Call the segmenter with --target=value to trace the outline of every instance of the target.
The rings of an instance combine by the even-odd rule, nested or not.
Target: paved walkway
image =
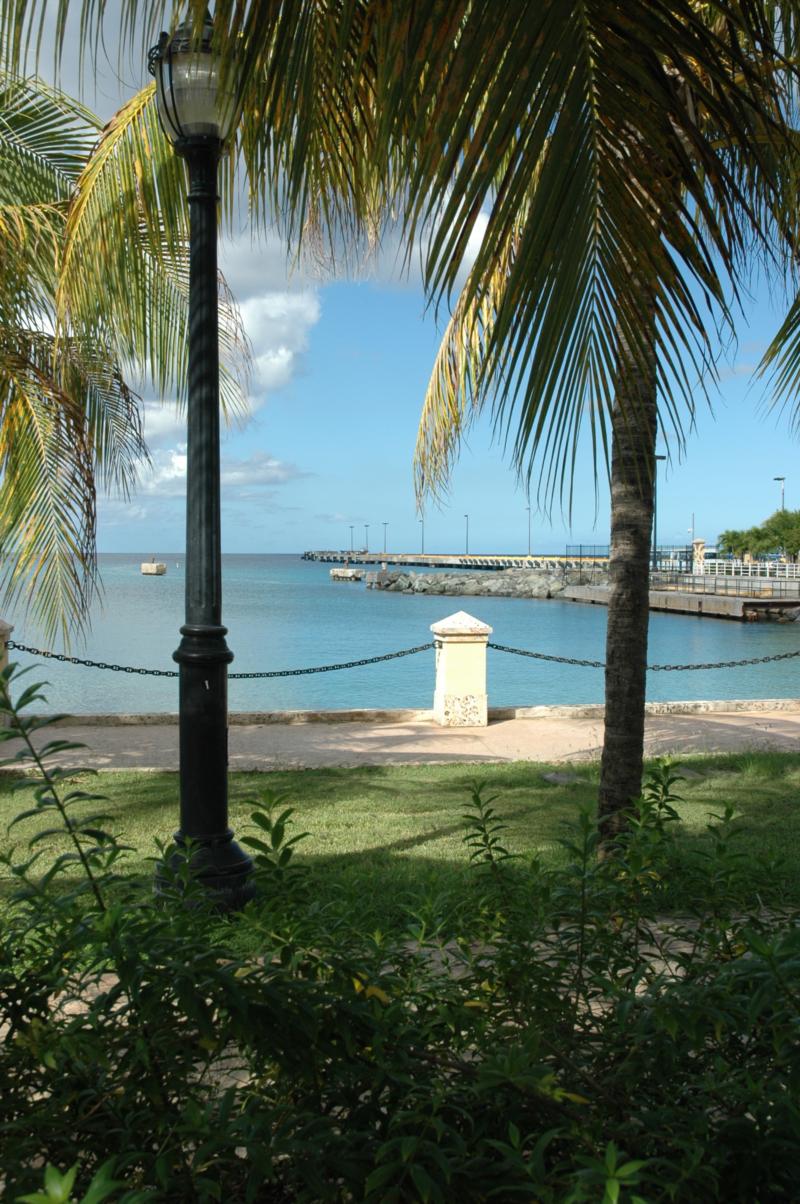
[[[543,717],[494,720],[484,729],[443,729],[426,717],[380,722],[268,723],[236,724],[230,728],[229,749],[231,770],[416,763],[533,761],[582,762],[599,758],[602,742],[602,717]],[[800,752],[800,710],[739,710],[735,712],[648,715],[646,730],[646,750],[649,755],[680,755],[766,749]],[[75,726],[44,729],[39,741],[55,738],[84,743],[88,748],[63,754],[64,765],[89,765],[101,769],[177,769],[178,729],[174,723]],[[3,756],[13,752],[15,742],[4,747]]]

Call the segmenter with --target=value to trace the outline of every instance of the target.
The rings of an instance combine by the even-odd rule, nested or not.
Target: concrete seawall
[[[230,726],[317,725],[350,724],[389,725],[399,723],[423,723],[432,721],[432,709],[394,708],[351,708],[343,709],[271,711],[263,712],[231,712],[228,717]],[[758,714],[762,712],[800,713],[800,698],[781,699],[699,700],[645,703],[646,715],[696,715],[720,713]],[[603,719],[604,707],[602,703],[592,704],[488,707],[489,723],[518,719]],[[147,713],[107,713],[64,715],[51,725],[57,727],[122,727],[167,726],[177,724],[178,712],[151,712]]]

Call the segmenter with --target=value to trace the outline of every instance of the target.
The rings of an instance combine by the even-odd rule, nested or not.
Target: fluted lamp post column
[[[176,151],[186,161],[189,181],[190,257],[188,352],[185,618],[179,647],[173,655],[179,666],[180,824],[175,840],[179,850],[191,843],[193,873],[223,909],[237,909],[252,896],[252,861],[235,842],[228,821],[228,757],[227,666],[234,658],[225,641],[227,630],[221,623],[221,567],[217,230],[217,168],[233,128],[237,111],[236,83],[231,69],[222,76],[219,60],[212,50],[212,24],[209,16],[197,34],[189,20],[171,36],[163,32],[148,56],[148,66],[156,81],[158,113],[163,130]]]

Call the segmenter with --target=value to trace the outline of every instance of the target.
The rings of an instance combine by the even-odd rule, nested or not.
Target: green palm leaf
[[[0,198],[7,203],[28,204],[56,203],[67,200],[99,134],[100,124],[95,116],[78,102],[56,91],[39,79],[17,77],[0,67]]]
[[[729,23],[724,37],[704,25],[691,3],[634,3],[624,6],[594,2],[498,6],[475,2],[450,6],[452,28],[443,35],[427,5],[399,23],[392,52],[403,55],[408,72],[395,74],[394,104],[382,102],[383,139],[404,137],[397,124],[403,96],[416,94],[416,113],[406,152],[408,238],[435,224],[427,266],[427,286],[434,296],[445,298],[453,287],[479,214],[488,211],[487,229],[466,288],[465,305],[482,303],[481,292],[513,237],[517,243],[485,343],[477,387],[497,389],[494,412],[521,471],[537,453],[547,467],[547,490],[568,495],[581,431],[587,426],[596,450],[607,448],[619,342],[637,364],[647,362],[649,330],[641,319],[643,287],[656,295],[662,421],[679,439],[693,411],[697,381],[712,365],[713,336],[704,309],[731,320],[726,294],[749,240],[762,237],[762,212],[780,196],[774,148],[783,101],[773,77],[753,69],[753,54],[744,45],[769,47],[767,30],[753,5],[750,23],[734,4],[717,6]],[[764,196],[757,203],[747,182],[759,172]]]
[[[117,362],[131,364],[146,372],[160,393],[183,398],[187,375],[188,263],[188,211],[184,168],[161,131],[157,118],[153,85],[148,86],[123,107],[108,124],[76,184],[75,196],[69,211],[57,298],[59,328],[69,330],[113,332],[113,350]],[[234,416],[246,413],[250,349],[236,307],[224,281],[220,280],[221,399],[226,412]]]
[[[69,365],[61,374],[74,389],[61,389],[54,384],[53,361],[55,346],[52,337],[20,332],[13,353],[6,344],[0,352],[0,579],[4,605],[31,608],[51,639],[59,632],[67,640],[72,623],[85,614],[95,589],[95,467],[99,458],[104,461],[110,481],[125,485],[133,461],[142,450],[135,400],[120,380],[112,380],[98,361],[98,372],[91,374],[73,348],[58,349]]]
[[[64,227],[64,212],[62,207],[47,205],[19,205],[0,202],[0,240],[3,246],[3,254],[0,258],[0,324],[15,323],[22,315],[40,310],[47,311],[52,297],[59,251],[59,241]]]

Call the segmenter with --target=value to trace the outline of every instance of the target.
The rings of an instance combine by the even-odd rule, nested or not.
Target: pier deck
[[[326,551],[307,551],[302,554],[302,559],[337,564],[403,567],[412,568],[459,568],[495,570],[509,568],[538,569],[552,569],[581,564],[588,567],[594,563],[606,565],[608,557],[594,557],[571,558],[561,554],[506,555],[500,554],[383,553],[358,550],[351,552],[330,550]]]
[[[728,594],[715,595],[671,589],[667,590],[650,590],[650,610],[743,620],[758,619],[767,610],[796,609],[800,603],[799,597],[747,596]],[[567,600],[592,604],[608,605],[608,588],[587,585],[567,587],[560,596]]]

